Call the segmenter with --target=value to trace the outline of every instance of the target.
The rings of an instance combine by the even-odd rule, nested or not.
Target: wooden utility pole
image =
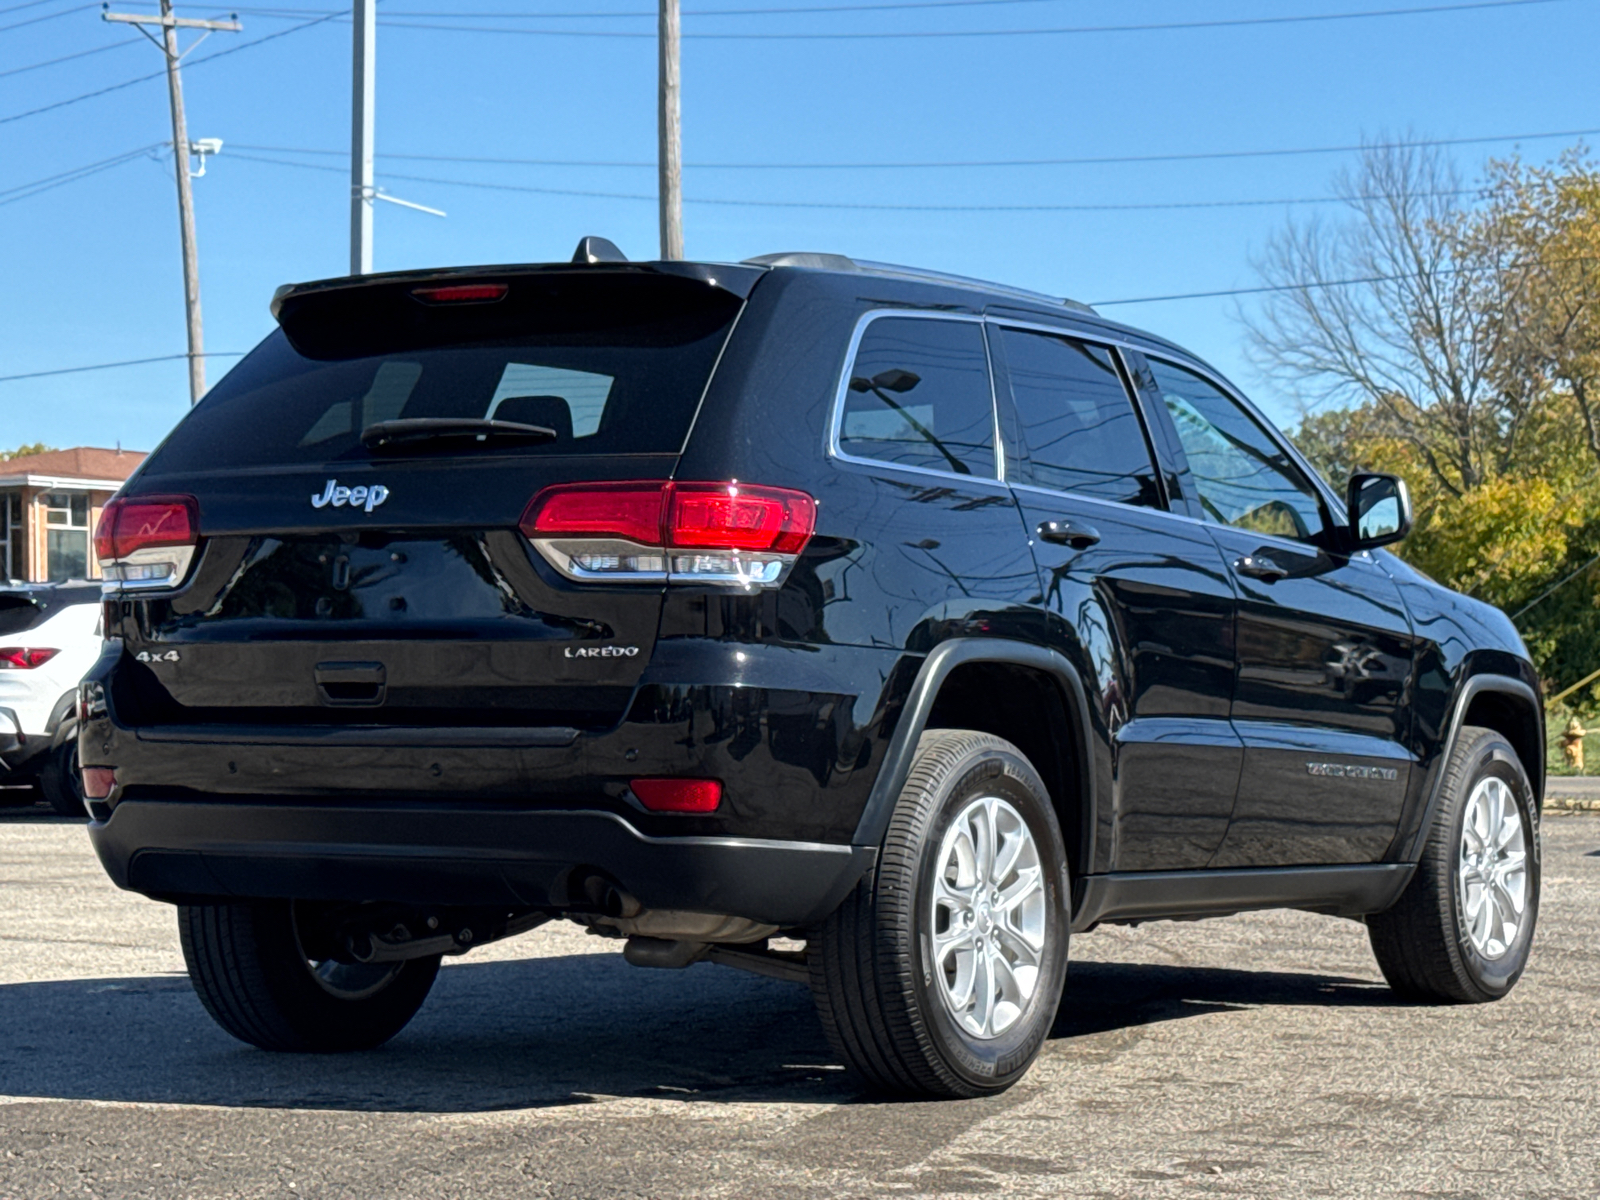
[[[658,41],[659,63],[658,155],[660,222],[660,255],[663,260],[683,259],[684,253],[682,223],[680,86],[680,25],[678,0],[660,0]]]
[[[352,275],[370,274],[372,270],[373,214],[376,194],[374,182],[376,0],[353,0],[353,71],[351,189],[351,245],[350,270]]]
[[[160,0],[161,15],[155,17],[104,12],[103,20],[134,25],[162,50],[166,61],[173,134],[174,161],[177,179],[188,343],[188,362],[191,403],[197,403],[206,391],[199,278],[189,161],[191,153],[181,82],[177,29],[181,27],[205,30],[201,40],[212,31],[240,31],[239,22],[177,18],[172,11],[172,0]],[[159,42],[145,29],[145,25],[156,25],[162,28],[162,38]]]

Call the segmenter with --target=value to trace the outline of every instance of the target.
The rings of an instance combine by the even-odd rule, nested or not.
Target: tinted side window
[[[1297,468],[1251,416],[1217,386],[1191,371],[1151,358],[1148,363],[1188,461],[1193,486],[1207,519],[1255,532],[1301,540],[1312,540],[1323,531],[1322,509],[1316,493]]]
[[[853,363],[840,431],[840,448],[847,454],[903,465],[990,478],[995,477],[993,399],[981,325],[974,322],[914,318],[888,317],[872,321],[864,332]]]
[[[1000,334],[1010,388],[1021,428],[1026,457],[1014,475],[1017,481],[1127,503],[1159,507],[1161,502],[1153,466],[1140,423],[1108,349],[1066,337],[1004,328]]]

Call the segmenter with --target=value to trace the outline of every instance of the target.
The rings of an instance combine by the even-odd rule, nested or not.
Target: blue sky
[[[1250,286],[1252,256],[1290,215],[1337,217],[1336,207],[1278,206],[1076,212],[858,210],[704,203],[713,200],[848,205],[1119,205],[1321,197],[1347,154],[1080,166],[742,170],[699,164],[934,161],[1094,157],[1345,145],[1383,134],[1468,138],[1600,127],[1586,49],[1600,43],[1600,5],[1571,0],[1355,20],[1148,31],[870,39],[727,39],[695,35],[993,31],[1200,21],[1420,7],[1449,0],[1014,0],[944,7],[712,16],[696,10],[847,7],[851,0],[686,0],[683,102],[687,255],[731,260],[777,250],[812,248],[975,275],[1093,301]],[[654,21],[649,0],[389,0],[379,7],[378,182],[397,195],[449,211],[446,219],[379,205],[375,268],[565,259],[581,234],[605,234],[636,259],[657,253],[653,201],[554,192],[654,193],[649,166],[545,166],[404,160],[391,154],[653,163],[656,133]],[[158,51],[142,41],[33,71],[3,72],[135,37],[77,0],[0,1],[0,376],[182,352],[185,346],[175,193],[169,161],[145,157],[8,204],[6,190],[169,138],[166,89],[158,79],[16,121],[4,118],[161,69]],[[267,302],[277,284],[344,273],[348,262],[349,22],[334,19],[202,65],[205,55],[294,27],[337,5],[291,0],[289,9],[239,8],[244,33],[213,35],[185,75],[191,137],[222,137],[226,148],[195,185],[207,350],[243,352],[271,330]],[[184,366],[178,361],[0,384],[0,442],[152,446],[188,408]],[[1248,369],[1234,299],[1220,298],[1109,307],[1107,313],[1175,338],[1219,366],[1283,420],[1294,410]],[[1453,150],[1469,178],[1511,142]],[[423,24],[638,34],[602,37],[422,28]],[[1570,140],[1526,141],[1526,158],[1551,158]],[[408,175],[549,191],[500,191],[396,177]],[[179,4],[180,16],[221,16],[229,10]],[[210,360],[213,383],[233,360]]]

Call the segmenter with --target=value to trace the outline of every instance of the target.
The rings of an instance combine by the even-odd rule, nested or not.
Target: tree
[[[1418,515],[1414,532],[1396,551],[1429,575],[1505,609],[1519,627],[1541,672],[1558,687],[1600,667],[1600,298],[1600,172],[1576,149],[1549,167],[1529,167],[1515,160],[1489,164],[1483,189],[1470,193],[1434,150],[1374,148],[1336,184],[1349,213],[1343,222],[1291,224],[1271,241],[1257,268],[1272,291],[1259,316],[1246,321],[1256,365],[1302,397],[1303,415],[1294,437],[1318,468],[1337,481],[1357,469],[1393,471],[1410,481]]]
[[[13,450],[0,450],[0,461],[8,461],[15,458],[50,452],[56,449],[41,442],[28,445],[23,445]]]
[[[1292,223],[1274,237],[1255,266],[1264,283],[1272,288],[1258,315],[1245,319],[1255,365],[1315,405],[1330,403],[1363,407],[1370,432],[1410,444],[1438,487],[1459,496],[1498,472],[1519,434],[1532,398],[1507,387],[1495,368],[1501,339],[1499,316],[1484,307],[1464,236],[1463,185],[1438,148],[1383,145],[1366,150],[1356,171],[1339,173],[1334,186],[1352,215],[1348,221]]]
[[[1497,374],[1503,388],[1565,393],[1575,400],[1590,455],[1600,463],[1600,173],[1578,148],[1565,153],[1555,167],[1528,167],[1516,160],[1491,162],[1483,207],[1465,224],[1465,250],[1492,269],[1479,272],[1480,306],[1496,311],[1504,331]]]

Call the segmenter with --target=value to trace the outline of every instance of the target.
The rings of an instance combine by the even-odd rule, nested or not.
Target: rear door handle
[[[1254,555],[1246,555],[1234,560],[1233,568],[1239,574],[1269,583],[1273,583],[1288,577],[1289,571],[1269,559]]]
[[[1055,544],[1066,545],[1077,550],[1084,550],[1101,541],[1101,535],[1092,526],[1068,520],[1049,520],[1040,523],[1037,529],[1037,535],[1043,541]]]

